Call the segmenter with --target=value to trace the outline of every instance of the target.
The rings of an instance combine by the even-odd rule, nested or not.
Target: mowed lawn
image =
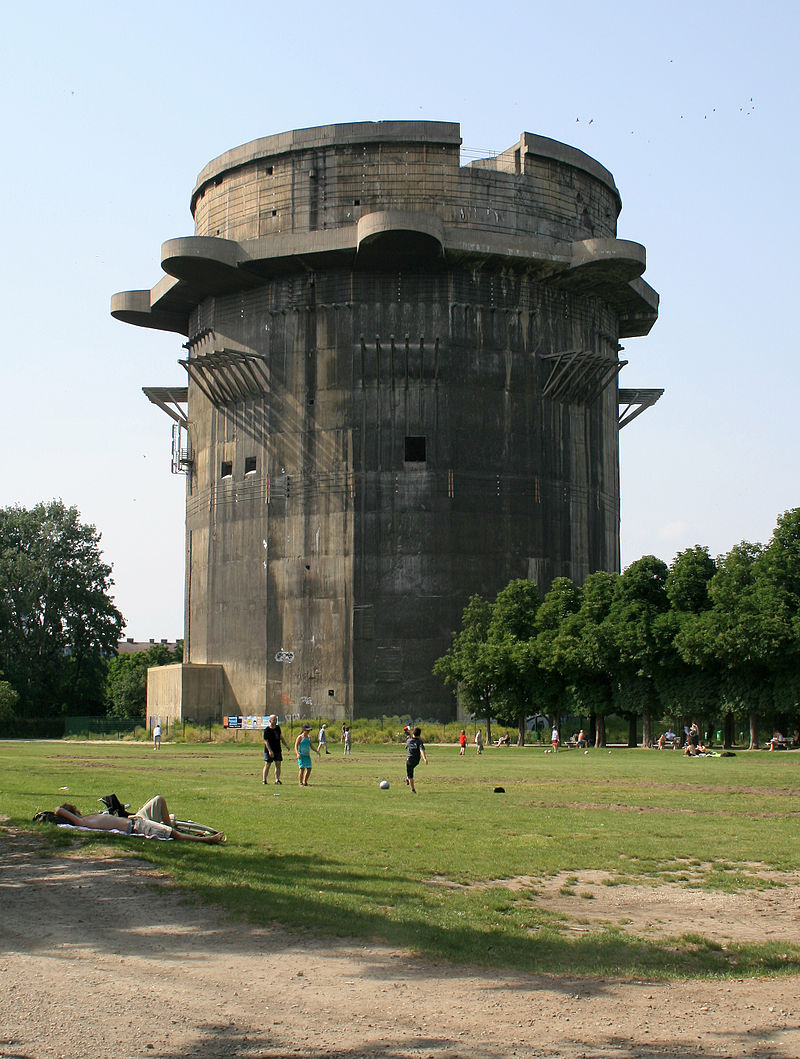
[[[16,841],[6,827],[38,830],[56,850],[75,845],[143,856],[171,873],[182,887],[253,922],[357,939],[380,940],[433,959],[538,972],[647,977],[800,973],[800,947],[793,938],[765,945],[724,945],[716,937],[698,937],[687,921],[685,934],[658,939],[631,936],[612,920],[578,936],[568,929],[567,917],[541,908],[535,882],[559,872],[605,871],[613,883],[698,885],[686,866],[702,869],[703,887],[757,894],[756,866],[788,873],[800,869],[800,753],[738,753],[732,758],[689,759],[679,752],[618,749],[545,753],[539,748],[488,748],[480,758],[472,747],[462,759],[456,747],[428,746],[429,765],[417,768],[418,796],[404,785],[405,748],[355,745],[352,758],[344,759],[338,744],[314,766],[309,789],[299,789],[291,753],[284,762],[283,786],[261,785],[261,745],[166,745],[157,753],[146,743],[0,742],[0,842]],[[113,792],[136,808],[155,793],[163,794],[176,814],[224,829],[228,842],[220,847],[89,835],[31,823],[34,812],[70,800],[83,812],[99,810],[98,797]],[[523,885],[513,890],[503,881],[520,878]]]

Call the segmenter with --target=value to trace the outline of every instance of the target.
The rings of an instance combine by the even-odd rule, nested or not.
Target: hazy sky
[[[662,401],[621,432],[623,564],[651,552],[669,561],[682,548],[701,544],[720,554],[742,539],[766,541],[780,512],[799,505],[797,460],[798,402],[797,279],[800,14],[793,3],[586,3],[364,3],[162,3],[40,3],[7,8],[2,24],[2,267],[4,318],[0,506],[60,497],[98,527],[129,637],[173,638],[182,634],[184,478],[170,475],[170,420],[142,396],[142,385],[185,385],[180,337],[119,324],[109,316],[110,295],[158,282],[161,242],[194,231],[188,202],[197,174],[209,160],[243,142],[294,128],[360,120],[415,119],[458,121],[469,152],[504,150],[528,130],[575,145],[611,169],[624,201],[618,234],[647,246],[647,280],[661,295],[661,315],[649,337],[627,340],[621,386],[666,388]]]

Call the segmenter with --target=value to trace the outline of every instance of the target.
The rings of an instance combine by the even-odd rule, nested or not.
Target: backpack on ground
[[[126,806],[121,803],[115,794],[111,794],[100,798],[99,801],[106,806],[106,810],[108,814],[120,817],[127,818],[131,815],[127,811]]]

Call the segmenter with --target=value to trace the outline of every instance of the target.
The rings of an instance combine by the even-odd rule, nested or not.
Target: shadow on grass
[[[534,901],[515,904],[504,890],[483,890],[480,895],[421,887],[415,875],[365,867],[355,870],[334,860],[299,854],[276,856],[254,849],[140,841],[72,833],[57,831],[46,846],[55,852],[84,849],[117,854],[108,884],[95,899],[95,910],[108,901],[119,914],[109,916],[97,944],[112,951],[125,935],[129,946],[137,943],[131,934],[150,923],[146,901],[139,909],[136,897],[125,897],[113,880],[126,881],[128,855],[158,866],[177,881],[182,897],[215,906],[232,918],[261,927],[280,927],[292,933],[274,937],[271,946],[296,948],[298,937],[338,937],[344,950],[369,942],[459,966],[489,967],[533,974],[661,979],[700,976],[743,977],[800,973],[800,948],[786,944],[726,945],[692,934],[681,938],[641,939],[609,926],[577,937],[564,933],[565,919],[537,908]],[[206,933],[209,946],[239,952],[236,933],[205,924],[201,910],[192,910],[194,935]],[[92,910],[85,911],[57,935],[55,924],[30,943],[35,947],[68,942],[79,936]],[[50,901],[60,900],[58,878],[34,867]],[[92,873],[92,858],[77,858],[81,870]],[[6,870],[14,852],[5,848],[2,856]],[[1,890],[8,890],[10,874],[5,870]],[[42,923],[48,927],[47,907],[42,905]],[[385,966],[378,965],[374,973],[385,978]]]
[[[421,887],[415,875],[346,867],[332,859],[324,860],[297,854],[275,857],[261,853],[243,854],[229,847],[210,875],[208,858],[196,848],[180,850],[177,879],[203,901],[223,907],[232,916],[252,924],[270,925],[321,936],[381,943],[436,961],[506,969],[535,974],[602,975],[617,978],[676,978],[711,976],[741,977],[800,973],[800,948],[786,943],[722,945],[716,939],[699,937],[640,939],[610,926],[577,937],[564,934],[564,918],[531,906],[530,902],[510,906],[507,891],[483,891],[480,896],[463,892],[440,892]]]

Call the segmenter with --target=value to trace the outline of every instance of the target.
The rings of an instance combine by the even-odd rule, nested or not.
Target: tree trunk
[[[593,711],[589,713],[588,732],[588,743],[595,746],[597,720],[595,712]]]
[[[596,717],[596,730],[595,747],[600,748],[606,746],[606,741],[605,720],[604,715],[598,714]]]
[[[635,748],[638,742],[637,738],[638,716],[634,713],[628,714],[628,724],[629,728],[628,735],[628,742],[627,744],[629,748]]]
[[[723,727],[723,749],[729,749],[732,747],[734,742],[735,720],[732,712],[729,712],[725,715]]]
[[[642,743],[643,747],[648,748],[652,747],[653,743],[652,722],[652,718],[649,709],[646,709],[642,715]]]
[[[522,748],[525,744],[525,716],[521,715],[518,720],[518,741],[517,746]]]
[[[750,711],[749,716],[750,744],[748,749],[753,750],[758,749],[758,718],[756,713]]]

